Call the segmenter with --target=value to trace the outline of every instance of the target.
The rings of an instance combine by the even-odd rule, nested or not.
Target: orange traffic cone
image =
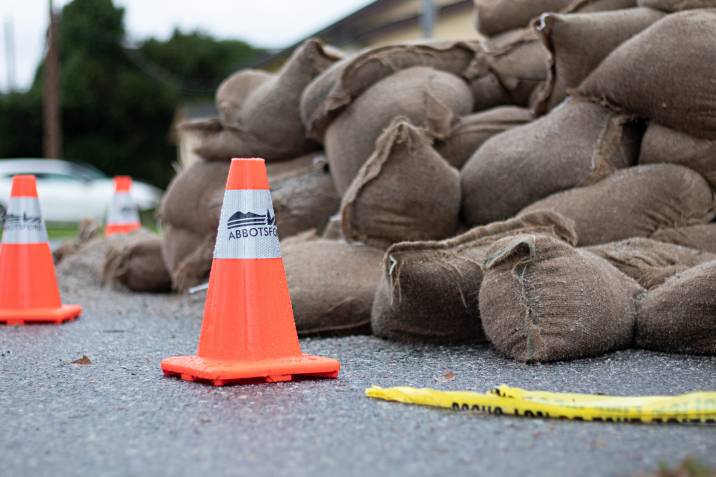
[[[42,219],[37,194],[35,177],[31,175],[13,176],[11,195],[8,206],[0,249],[0,323],[11,325],[21,325],[27,323],[51,323],[58,324],[77,318],[83,309],[78,305],[62,305],[56,278],[53,260],[44,223]]]
[[[216,242],[197,355],[173,357],[162,360],[161,365],[164,375],[179,376],[186,381],[203,380],[218,386],[233,382],[266,382],[289,381],[296,377],[336,378],[341,364],[337,360],[303,354],[298,341],[283,263],[281,258],[274,213],[265,165],[263,159],[233,159],[229,172]]]
[[[105,235],[124,234],[129,233],[141,228],[141,224],[137,206],[131,196],[132,179],[128,176],[115,176],[114,180],[115,190],[111,204],[107,214],[105,230]]]

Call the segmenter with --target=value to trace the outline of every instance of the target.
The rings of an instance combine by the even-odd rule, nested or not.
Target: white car
[[[0,225],[4,219],[11,190],[12,176],[22,174],[31,174],[36,176],[41,211],[45,221],[53,223],[75,223],[87,218],[95,219],[101,223],[104,219],[114,192],[114,180],[92,166],[53,159],[1,159],[0,164]],[[156,187],[134,180],[131,194],[141,211],[155,209],[160,201],[162,191]]]

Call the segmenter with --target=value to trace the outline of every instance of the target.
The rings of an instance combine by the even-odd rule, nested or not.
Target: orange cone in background
[[[83,309],[78,305],[62,305],[51,251],[38,200],[35,177],[31,175],[13,176],[11,195],[8,206],[0,248],[0,323],[11,325],[20,325],[28,323],[53,323],[58,324],[77,318]]]
[[[336,378],[341,364],[337,360],[303,354],[298,341],[282,258],[281,258],[274,213],[265,165],[263,159],[232,159],[221,214],[204,313],[204,318],[196,356],[181,356],[164,359],[160,364],[165,375],[178,376],[187,381],[206,380],[217,386],[233,382],[266,382],[289,381],[296,377]]]
[[[107,215],[105,230],[105,235],[124,234],[129,233],[141,228],[141,224],[137,206],[131,196],[132,179],[128,176],[114,176],[115,191]]]

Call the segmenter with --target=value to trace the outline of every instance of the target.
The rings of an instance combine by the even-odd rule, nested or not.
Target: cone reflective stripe
[[[298,340],[282,258],[264,161],[260,159],[232,159],[218,230],[197,355],[172,357],[162,361],[161,366],[165,374],[178,376],[187,381],[204,380],[216,385],[246,381],[289,381],[295,376],[337,378],[340,366],[337,360],[302,354]]]
[[[141,228],[141,224],[137,206],[131,195],[132,179],[128,176],[117,176],[114,178],[115,190],[107,215],[105,231],[106,236],[117,234],[129,233]]]
[[[81,312],[81,307],[77,305],[62,305],[58,286],[56,281],[54,265],[45,227],[41,216],[34,176],[20,175],[13,177],[11,196],[8,205],[0,250],[0,323],[19,325],[27,323],[61,323],[78,317]]]

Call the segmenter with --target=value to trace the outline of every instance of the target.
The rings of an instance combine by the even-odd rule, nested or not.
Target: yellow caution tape
[[[543,391],[531,391],[520,388],[503,385],[498,386],[489,392],[495,395],[509,398],[543,402],[556,403],[563,405],[571,405],[575,403],[581,403],[598,401],[601,402],[611,401],[623,405],[641,405],[646,402],[658,401],[665,399],[671,399],[673,396],[639,396],[629,397],[587,394],[551,392]]]
[[[716,423],[716,392],[697,392],[674,396],[624,397],[531,391],[505,386],[501,386],[489,393],[480,393],[464,391],[442,391],[426,388],[399,387],[385,388],[374,386],[365,390],[366,396],[386,400],[460,410],[476,411],[490,414],[574,420],[646,423],[676,422],[681,423]]]

